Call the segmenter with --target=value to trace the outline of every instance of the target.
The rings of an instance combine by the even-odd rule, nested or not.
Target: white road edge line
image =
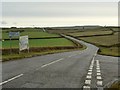
[[[0,83],[0,86],[9,82],[22,76],[23,76],[23,74],[19,74],[21,75],[18,75],[12,78]]]
[[[50,63],[46,64],[42,66],[40,67],[43,68],[52,64],[60,61],[64,59],[65,58],[61,58],[61,59],[56,60]]]
[[[83,88],[87,89],[88,87],[90,90],[90,86],[83,86]]]

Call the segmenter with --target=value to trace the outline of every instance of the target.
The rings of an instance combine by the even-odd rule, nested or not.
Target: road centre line
[[[24,75],[22,74],[20,74],[12,78],[7,80],[0,83],[0,86],[9,82],[22,76]],[[59,59],[50,63],[46,64],[40,67],[43,68],[47,66],[60,61],[64,59],[65,58],[60,58],[62,59]]]
[[[83,86],[83,88],[88,89],[89,88],[90,90],[90,86]]]
[[[40,67],[43,68],[50,65],[60,61],[64,59],[65,58],[60,58],[62,59],[59,59],[49,63],[42,66]]]
[[[22,76],[24,75],[22,74],[20,74],[12,78],[7,80],[0,83],[0,86],[9,82]]]

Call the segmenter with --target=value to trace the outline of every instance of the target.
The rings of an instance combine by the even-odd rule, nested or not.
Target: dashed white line
[[[88,72],[88,75],[91,75],[92,73],[93,72]]]
[[[100,67],[95,68],[98,70],[100,70]]]
[[[97,74],[97,86],[103,87],[102,86],[103,83],[100,71],[100,67],[99,60],[96,60],[96,62],[97,68],[96,66]]]
[[[85,84],[90,85],[91,84],[91,80],[85,80]]]
[[[52,64],[60,61],[64,59],[65,58],[61,58],[61,59],[56,60],[50,63],[46,64],[42,66],[40,67],[43,68]]]
[[[91,75],[87,75],[86,77],[87,79],[91,79],[93,77]]]
[[[23,74],[19,74],[21,75],[18,75],[12,78],[0,83],[0,86],[9,82],[22,76],[23,76]]]
[[[97,76],[97,79],[102,79],[102,77],[101,76]]]
[[[89,88],[90,90],[90,86],[83,86],[83,88],[88,89]]]
[[[100,74],[100,70],[97,70],[97,74],[99,72]]]
[[[101,73],[97,73],[97,75],[101,75]]]
[[[92,72],[92,70],[90,69],[87,71]]]
[[[102,86],[103,81],[102,83],[102,81],[97,81],[97,85],[100,86]]]

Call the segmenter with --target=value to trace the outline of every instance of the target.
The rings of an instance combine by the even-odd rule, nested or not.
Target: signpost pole
[[[12,38],[10,36],[10,54],[12,54],[12,39],[11,41]]]

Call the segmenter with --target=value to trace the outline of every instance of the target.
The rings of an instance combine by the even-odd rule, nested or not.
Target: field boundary
[[[50,39],[59,38],[63,38],[61,37],[44,37],[42,38],[28,38],[31,39]],[[19,40],[19,38],[12,38],[12,40]],[[3,39],[7,41],[7,40],[11,40],[9,39]]]

